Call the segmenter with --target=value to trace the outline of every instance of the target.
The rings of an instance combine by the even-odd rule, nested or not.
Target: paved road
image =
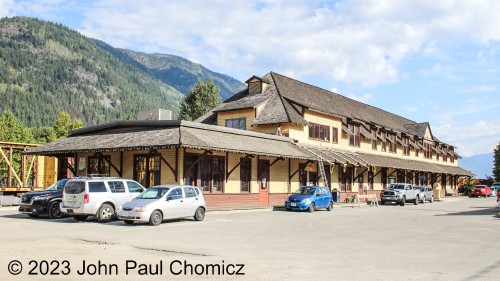
[[[3,243],[0,252],[0,280],[465,280],[500,280],[500,219],[495,216],[499,210],[493,198],[459,198],[425,205],[365,207],[361,208],[337,207],[333,212],[319,211],[312,213],[273,211],[268,209],[236,211],[210,212],[202,223],[189,220],[168,222],[156,227],[145,225],[127,225],[119,221],[101,225],[94,220],[79,223],[70,218],[59,220],[33,219],[7,208],[0,209],[0,238]],[[45,269],[37,268],[38,275],[27,275],[34,265],[31,259],[41,264],[45,261],[59,261],[58,276],[41,276]],[[8,263],[15,259],[22,263],[23,270],[17,277],[8,273]],[[79,275],[84,261],[88,265],[102,263],[101,267],[90,265],[90,271]],[[245,265],[240,272],[246,275],[228,275],[236,272],[241,263]],[[212,270],[218,267],[224,271],[212,276]],[[158,264],[162,270],[153,275]],[[102,272],[90,275],[100,267]],[[53,262],[48,268],[53,269],[57,263]]]

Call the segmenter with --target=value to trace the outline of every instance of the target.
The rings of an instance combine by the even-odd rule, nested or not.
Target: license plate
[[[76,201],[68,201],[65,205],[65,206],[70,207],[76,207],[77,203]]]
[[[296,203],[291,203],[291,206],[294,207],[296,206]]]

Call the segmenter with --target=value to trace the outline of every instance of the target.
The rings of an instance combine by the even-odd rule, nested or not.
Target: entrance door
[[[258,177],[259,185],[259,204],[261,204],[265,205],[269,204],[269,181],[270,181],[269,177],[270,171],[269,172],[270,161],[268,160],[259,160],[258,163],[258,171],[259,179]]]

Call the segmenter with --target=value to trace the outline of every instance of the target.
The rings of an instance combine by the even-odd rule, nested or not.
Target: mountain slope
[[[103,123],[126,118],[134,119],[137,112],[157,108],[171,109],[175,117],[178,115],[179,105],[191,86],[195,83],[198,77],[205,79],[213,79],[215,83],[221,87],[221,94],[232,95],[243,84],[227,76],[212,72],[200,65],[194,64],[179,57],[164,55],[148,55],[113,48],[105,43],[84,36],[75,31],[61,25],[25,17],[0,18],[0,113],[7,109],[13,111],[16,117],[29,127],[37,127],[51,125],[58,116],[60,111],[66,111],[73,117],[79,118],[87,125]]]
[[[182,93],[187,94],[194,83],[200,78],[206,81],[210,79],[217,85],[220,91],[221,98],[223,101],[241,90],[246,85],[239,81],[226,75],[211,71],[203,66],[192,62],[181,57],[167,54],[146,54],[123,49],[115,49],[116,55],[124,60],[137,66],[148,72],[152,76],[173,87]]]
[[[475,155],[468,157],[463,157],[459,162],[460,166],[467,170],[469,170],[476,174],[476,178],[484,179],[488,176],[492,176],[493,164],[493,153]]]

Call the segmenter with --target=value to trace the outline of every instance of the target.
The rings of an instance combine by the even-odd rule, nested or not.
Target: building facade
[[[273,72],[262,77],[253,76],[247,82],[247,87],[194,122],[178,121],[126,121],[94,126],[74,131],[69,137],[31,150],[27,153],[65,157],[74,157],[75,163],[73,170],[75,175],[102,174],[135,179],[147,187],[160,184],[176,183],[197,185],[203,191],[209,205],[230,206],[239,205],[282,204],[288,195],[302,185],[327,185],[341,194],[341,200],[356,193],[378,193],[391,182],[404,182],[435,187],[436,196],[444,195],[446,189],[456,191],[459,178],[473,175],[458,166],[458,157],[453,146],[440,141],[434,136],[428,123],[418,123],[402,117]],[[320,164],[325,169],[322,177]]]

